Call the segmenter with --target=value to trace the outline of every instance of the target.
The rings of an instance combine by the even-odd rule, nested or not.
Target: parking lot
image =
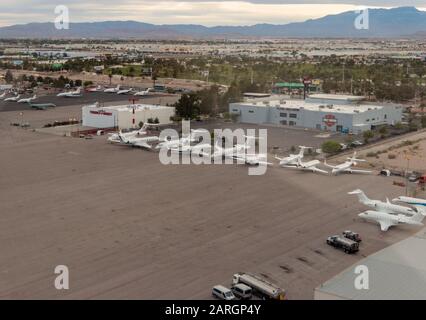
[[[241,271],[260,275],[286,289],[289,299],[312,299],[314,288],[365,256],[418,232],[417,227],[401,226],[382,233],[377,225],[359,220],[356,214],[366,209],[347,193],[360,187],[373,199],[395,198],[403,193],[400,187],[393,186],[391,180],[378,176],[356,175],[327,176],[272,167],[262,176],[249,176],[245,165],[179,165],[167,166],[160,164],[157,153],[108,144],[103,136],[90,140],[60,137],[9,126],[17,112],[3,112],[0,119],[1,176],[0,187],[0,298],[100,299],[209,299],[212,286],[218,284],[230,285],[233,273]],[[340,233],[348,228],[360,233],[364,240],[357,255],[347,255],[324,244],[327,236]],[[281,143],[283,149],[301,143],[306,144],[317,134],[300,131],[282,131],[278,128],[271,128],[271,144]],[[45,111],[29,111],[24,115],[29,122],[40,121],[79,111],[74,106]],[[54,288],[54,267],[65,264],[70,269],[70,290],[59,291]]]

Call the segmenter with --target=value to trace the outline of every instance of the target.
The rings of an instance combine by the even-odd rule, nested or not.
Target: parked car
[[[229,289],[221,285],[217,285],[212,288],[212,296],[222,300],[236,300],[236,299],[232,291]]]
[[[242,283],[240,283],[233,285],[231,288],[231,290],[236,297],[242,299],[251,299],[252,295],[252,288]]]
[[[363,241],[362,240],[359,234],[355,232],[348,230],[347,230],[343,232],[343,236],[348,239],[352,240],[359,243],[359,242]]]
[[[361,141],[357,140],[354,141],[350,144],[353,146],[362,146],[363,144]]]

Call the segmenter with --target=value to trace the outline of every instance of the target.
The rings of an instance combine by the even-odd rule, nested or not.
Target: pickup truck
[[[339,235],[335,235],[327,238],[326,242],[327,244],[336,248],[342,249],[344,252],[348,254],[355,253],[360,250],[359,249],[359,243],[349,239],[343,237]]]

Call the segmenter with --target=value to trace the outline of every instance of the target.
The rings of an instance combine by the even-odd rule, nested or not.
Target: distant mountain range
[[[278,25],[270,24],[258,24],[250,26],[225,26],[207,27],[200,25],[157,25],[133,21],[110,21],[87,23],[70,23],[70,30],[56,30],[53,23],[33,23],[9,26],[0,28],[0,38],[67,39],[83,38],[102,39],[184,39],[263,38],[382,38],[423,37],[426,33],[426,12],[418,10],[413,7],[401,7],[390,9],[369,9],[369,30],[359,30],[355,28],[354,23],[359,13],[352,11],[334,15],[330,15],[317,19],[312,19],[302,22]]]

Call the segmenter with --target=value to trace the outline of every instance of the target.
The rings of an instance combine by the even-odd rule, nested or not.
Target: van
[[[234,300],[236,299],[234,295],[231,290],[221,285],[217,285],[213,287],[212,292],[213,297],[215,297],[222,300]]]
[[[236,284],[231,287],[231,290],[235,296],[241,299],[251,299],[252,295],[252,288],[244,284],[240,283]]]

